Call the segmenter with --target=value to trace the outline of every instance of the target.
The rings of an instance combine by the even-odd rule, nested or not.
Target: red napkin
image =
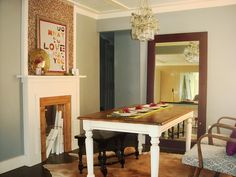
[[[152,103],[151,102],[150,107],[154,107],[158,105],[156,103]]]
[[[123,108],[123,112],[126,113],[130,113],[129,108]]]
[[[137,105],[135,108],[136,110],[141,109],[144,107],[141,105]]]

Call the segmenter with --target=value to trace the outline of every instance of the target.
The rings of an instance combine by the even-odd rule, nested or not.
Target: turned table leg
[[[151,136],[151,150],[150,148],[151,156],[151,177],[158,177],[159,169],[159,160],[160,154],[159,141],[159,137],[155,136]]]
[[[93,167],[94,163],[93,156],[93,145],[92,130],[86,130],[86,134],[85,132],[86,138],[85,142],[86,146],[86,150],[87,162],[87,170],[88,172],[87,177],[95,177],[94,173],[94,169]]]

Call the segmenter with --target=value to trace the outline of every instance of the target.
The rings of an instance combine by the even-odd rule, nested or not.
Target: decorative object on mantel
[[[198,63],[199,61],[199,41],[190,41],[188,46],[184,49],[184,52],[185,60],[191,63]]]
[[[29,54],[28,69],[29,75],[44,75],[48,70],[50,66],[50,63],[49,56],[45,50],[41,49],[35,49],[31,51],[30,50]]]
[[[38,48],[41,48],[45,50],[49,55],[50,62],[50,66],[48,70],[47,75],[62,75],[66,74],[67,70],[67,40],[67,25],[64,24],[60,22],[54,21],[50,20],[52,19],[47,19],[43,17],[38,16],[37,19],[37,44]]]
[[[154,40],[155,35],[158,34],[159,27],[159,23],[157,19],[155,18],[151,8],[148,5],[148,0],[140,0],[140,5],[137,10],[136,12],[131,14],[131,25],[132,35],[132,39],[136,39],[142,41]]]

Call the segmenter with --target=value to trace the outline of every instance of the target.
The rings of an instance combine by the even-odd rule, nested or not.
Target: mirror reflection
[[[156,43],[155,51],[156,55],[155,58],[156,62],[155,71],[155,87],[154,96],[155,102],[166,102],[180,106],[189,106],[194,107],[195,111],[195,118],[193,124],[193,139],[196,139],[197,131],[197,115],[198,105],[199,83],[199,41],[182,41],[180,42],[170,42]],[[169,130],[163,134],[163,138],[172,139],[184,139],[186,126],[184,122]]]

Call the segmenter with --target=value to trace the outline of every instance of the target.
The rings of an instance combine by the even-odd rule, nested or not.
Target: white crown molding
[[[164,3],[156,6],[152,6],[152,9],[155,14],[170,12],[188,10],[213,7],[226,6],[236,4],[236,0],[181,0],[183,1]],[[77,9],[77,13],[96,19],[106,19],[111,18],[126,17],[130,16],[132,12],[136,9],[130,9],[132,10],[125,11],[102,13],[98,12],[93,9],[87,7],[77,3],[72,0],[66,0],[74,4]]]
[[[116,0],[108,0],[111,2],[127,10],[130,10],[130,8],[126,6],[122,3],[121,3]]]
[[[74,7],[74,13],[76,13],[90,17],[96,19],[98,19],[99,12],[93,9],[86,6],[80,4],[72,0],[63,0],[63,1],[73,5]]]
[[[98,19],[98,16],[100,16],[96,13],[92,12],[88,10],[86,10],[80,7],[76,6],[74,6],[75,10],[76,13],[90,17],[94,19]]]
[[[183,1],[168,3],[166,3],[158,6],[152,7],[153,12],[156,13],[162,13],[179,11],[196,9],[207,8],[223,6],[226,6],[236,4],[236,0],[181,0]]]

